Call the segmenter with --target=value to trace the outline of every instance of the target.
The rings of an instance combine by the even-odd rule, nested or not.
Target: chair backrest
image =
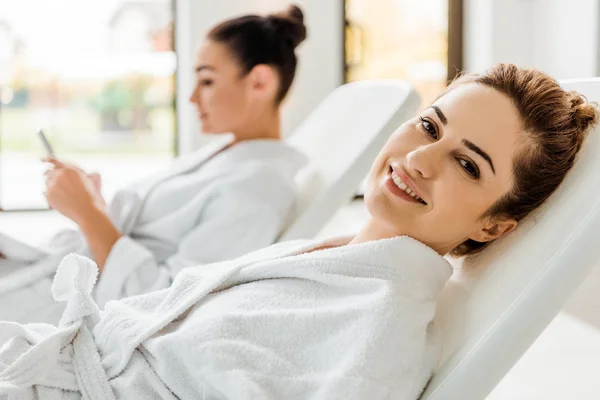
[[[390,135],[403,123],[414,116],[420,103],[419,96],[407,83],[393,80],[351,82],[339,87],[329,94],[307,118],[287,141],[309,158],[309,167],[300,173],[297,179],[301,196],[298,212],[280,237],[280,241],[285,240],[314,237],[338,209],[353,198],[361,181],[365,178],[374,159]]]
[[[462,268],[457,271],[447,286],[440,301],[436,320],[444,345],[441,362],[422,398],[429,400],[480,400],[486,397],[558,313],[562,306],[600,259],[600,247],[598,237],[600,224],[600,127],[596,127],[587,137],[575,166],[554,195],[538,210],[523,221],[517,229],[477,256],[466,259]],[[576,90],[592,101],[600,101],[600,79],[562,82],[564,89]]]

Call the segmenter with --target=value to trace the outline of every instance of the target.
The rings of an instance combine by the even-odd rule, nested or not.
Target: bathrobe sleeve
[[[246,171],[232,176],[207,191],[206,202],[196,224],[183,238],[179,244],[177,252],[163,263],[158,263],[150,251],[130,237],[124,236],[117,241],[110,252],[96,288],[95,298],[102,309],[107,301],[136,295],[168,287],[177,273],[185,268],[234,258],[274,243],[296,205],[296,191],[294,185],[272,169],[263,168],[259,171]]]

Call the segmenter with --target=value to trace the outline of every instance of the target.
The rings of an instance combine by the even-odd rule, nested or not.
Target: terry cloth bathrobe
[[[275,140],[260,140],[244,141],[227,148],[232,140],[228,138],[189,155],[179,157],[172,167],[152,178],[119,192],[109,206],[109,215],[123,236],[114,244],[92,296],[101,308],[110,300],[135,295],[168,287],[175,275],[185,267],[231,259],[274,243],[280,232],[294,213],[297,195],[294,179],[296,174],[306,163],[306,158],[284,142]],[[27,263],[13,260],[0,260],[0,320],[57,323],[65,306],[53,302],[50,290],[52,279],[61,260],[71,252],[91,257],[86,242],[80,231],[61,232],[52,241],[47,252],[42,250],[33,252]]]
[[[54,280],[53,293],[56,300],[68,302],[59,327],[42,324],[22,325],[0,321],[0,396],[17,399],[192,399],[260,399],[287,400],[416,399],[426,383],[438,355],[432,322],[438,297],[451,273],[451,266],[430,248],[408,237],[390,239],[303,253],[324,243],[296,241],[277,244],[234,260],[186,269],[178,274],[170,288],[108,303],[104,311],[99,312],[90,295],[95,277],[95,265],[83,257],[70,255],[63,261]]]

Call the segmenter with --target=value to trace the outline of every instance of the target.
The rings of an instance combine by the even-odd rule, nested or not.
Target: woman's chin
[[[210,125],[206,124],[202,124],[200,128],[200,132],[203,134],[213,134],[214,129],[211,129]]]
[[[388,224],[394,221],[403,223],[414,220],[420,213],[420,204],[413,203],[404,199],[400,199],[388,190],[383,184],[379,186],[367,186],[364,195],[364,203],[367,210],[372,219],[381,220]]]

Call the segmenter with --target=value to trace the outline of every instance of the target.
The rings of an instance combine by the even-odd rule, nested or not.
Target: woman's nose
[[[429,144],[431,145],[422,146],[415,149],[407,154],[407,167],[411,169],[415,174],[425,179],[430,179],[435,176],[436,171],[441,165],[442,161],[440,153],[434,145],[435,144]]]
[[[198,87],[195,87],[191,94],[189,98],[189,100],[191,103],[198,104]]]

